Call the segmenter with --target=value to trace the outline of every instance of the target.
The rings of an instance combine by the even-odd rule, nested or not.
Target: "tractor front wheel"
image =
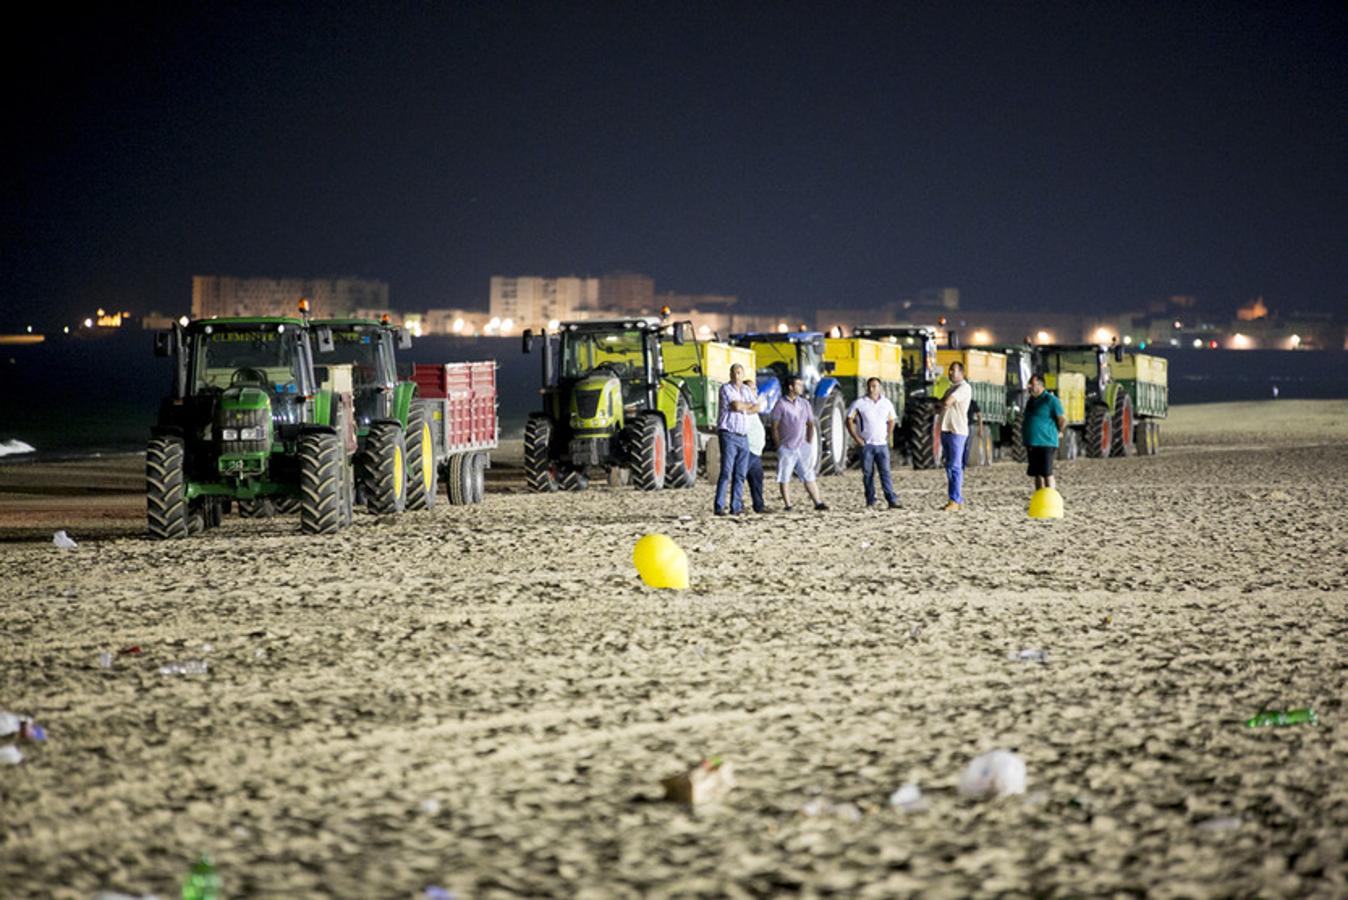
[[[665,486],[667,466],[667,438],[663,418],[657,414],[649,414],[640,417],[633,427],[629,443],[631,458],[631,483],[637,490],[648,491],[660,490]]]
[[[1028,459],[1027,449],[1024,445],[1024,411],[1017,411],[1011,426],[1011,439],[1010,452],[1012,460],[1018,463],[1025,463]]]
[[[299,443],[300,486],[300,530],[306,534],[334,534],[342,527],[344,515],[343,464],[341,439],[338,435],[329,433],[302,434]]]
[[[1104,458],[1109,456],[1112,444],[1112,420],[1108,409],[1102,404],[1096,404],[1089,409],[1085,429],[1085,445],[1086,455],[1091,458]]]
[[[529,417],[525,430],[524,447],[524,460],[527,484],[530,490],[537,492],[549,492],[558,490],[558,471],[551,454],[551,446],[553,426],[551,420],[544,414],[534,414]]]
[[[820,436],[817,472],[821,475],[841,475],[846,468],[848,448],[848,433],[846,429],[844,405],[840,394],[836,390],[826,398],[819,411],[816,424]]]
[[[153,438],[147,446],[146,469],[147,521],[150,535],[156,539],[177,539],[189,536],[188,506],[185,475],[185,444],[180,438],[172,437]]]
[[[906,430],[909,458],[914,469],[935,469],[942,465],[940,418],[937,414],[937,404],[929,399],[914,404],[908,418]]]
[[[372,426],[368,434],[362,467],[362,484],[368,510],[375,514],[402,513],[406,507],[407,485],[406,450],[403,430],[397,423],[383,422]]]
[[[404,437],[407,454],[408,481],[406,507],[412,510],[432,509],[437,495],[438,481],[431,427],[426,408],[415,402],[409,412],[409,421]]]
[[[682,488],[692,488],[696,481],[698,457],[696,424],[692,411],[681,397],[677,404],[674,429],[669,436],[668,482],[671,487]]]
[[[1136,448],[1134,441],[1134,421],[1131,397],[1121,389],[1118,394],[1111,424],[1111,437],[1110,456],[1125,457],[1134,455]]]
[[[589,482],[588,475],[584,468],[568,468],[563,473],[560,482],[561,490],[576,492],[587,490]]]
[[[277,502],[267,496],[250,500],[239,500],[239,515],[244,518],[270,518],[276,515],[278,511]],[[293,511],[287,508],[286,512]]]

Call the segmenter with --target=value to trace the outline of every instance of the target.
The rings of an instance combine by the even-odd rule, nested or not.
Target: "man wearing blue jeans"
[[[880,379],[871,377],[867,383],[867,394],[853,402],[848,411],[847,426],[854,440],[861,445],[861,454],[864,488],[867,507],[877,506],[874,481],[875,469],[879,469],[881,484],[889,509],[900,509],[901,505],[892,485],[889,448],[896,420],[894,407],[890,400],[882,395]]]
[[[743,365],[733,364],[730,370],[730,382],[722,386],[718,400],[718,439],[720,443],[721,459],[714,504],[715,515],[726,515],[728,511],[738,514],[743,513],[743,490],[750,460],[748,442],[749,416],[758,414],[756,392],[753,386],[743,381]],[[729,510],[726,505],[728,498],[730,502]]]
[[[972,389],[964,378],[964,368],[961,362],[951,362],[948,372],[950,386],[941,400],[941,433],[942,453],[947,476],[948,501],[944,511],[960,511],[963,507],[964,499],[962,493],[964,451],[968,436],[968,412],[972,396]]]

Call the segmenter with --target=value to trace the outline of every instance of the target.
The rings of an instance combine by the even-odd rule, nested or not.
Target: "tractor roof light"
[[[311,305],[309,299],[306,297],[301,297],[298,302],[297,307],[299,312],[303,318],[308,319],[311,312]]]
[[[391,325],[391,319],[390,314],[386,312],[381,315],[380,319],[380,323],[385,326]]]

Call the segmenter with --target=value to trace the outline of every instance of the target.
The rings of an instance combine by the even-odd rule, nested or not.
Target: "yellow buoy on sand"
[[[688,560],[684,551],[668,536],[658,533],[644,535],[634,546],[633,561],[640,576],[647,586],[657,588],[687,589],[689,583]]]
[[[1059,519],[1063,517],[1063,500],[1057,489],[1045,487],[1035,491],[1030,499],[1028,511],[1028,517],[1035,519]]]

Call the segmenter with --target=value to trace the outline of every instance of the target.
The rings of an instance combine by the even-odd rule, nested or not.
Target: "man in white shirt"
[[[853,402],[848,411],[847,426],[853,438],[861,447],[863,481],[867,507],[877,506],[874,481],[875,469],[879,468],[881,484],[889,509],[897,509],[902,507],[892,485],[889,449],[896,420],[895,410],[890,400],[882,395],[880,379],[871,377],[867,383],[867,394]]]
[[[747,438],[749,458],[746,479],[754,512],[761,514],[768,513],[763,492],[764,484],[764,472],[761,458],[766,442],[766,432],[759,415],[749,416]]]
[[[948,372],[950,386],[941,400],[941,433],[942,453],[947,476],[948,502],[944,511],[959,511],[963,506],[962,486],[964,451],[968,436],[968,412],[972,396],[972,389],[964,377],[964,365],[957,361],[950,364]]]

